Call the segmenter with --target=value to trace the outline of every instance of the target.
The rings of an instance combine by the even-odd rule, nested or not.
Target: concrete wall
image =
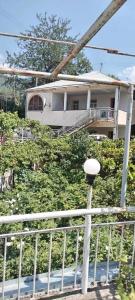
[[[72,94],[74,95],[68,95],[67,98],[67,109],[69,110],[73,110],[73,105],[74,101],[79,101],[79,110],[86,110],[87,106],[87,94],[83,95],[76,95]]]
[[[126,121],[127,113],[125,111],[119,110],[118,113],[118,124],[121,125],[126,125]]]
[[[55,111],[60,111],[64,110],[64,94],[53,93],[52,96],[52,110]]]
[[[112,93],[108,94],[108,93],[101,94],[97,93],[96,95],[96,92],[92,92],[91,95],[91,100],[97,100],[97,107],[108,107],[109,109],[111,102],[111,98],[114,98],[115,96],[116,95]]]
[[[127,111],[128,103],[128,93],[125,89],[125,91],[122,91],[120,94],[120,100],[119,109],[123,111]]]
[[[84,118],[88,116],[89,112],[86,110],[68,111],[50,111],[44,110],[43,112],[37,111],[28,111],[27,114],[27,118],[31,119],[32,120],[36,120],[40,121],[41,124],[55,126],[73,126],[77,123],[82,121]]]

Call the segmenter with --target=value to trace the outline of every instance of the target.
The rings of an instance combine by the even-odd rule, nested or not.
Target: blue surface
[[[55,291],[59,291],[61,289],[62,271],[63,270],[57,270],[50,273],[50,291],[55,290]],[[36,280],[35,289],[36,293],[43,292],[47,292],[48,282],[48,273],[42,273],[44,274],[39,274],[36,276]],[[21,295],[31,294],[33,289],[33,276],[29,276],[25,277],[22,277],[20,281],[20,291]],[[14,280],[9,280],[5,282],[5,298],[9,298],[16,297],[17,295],[18,283],[18,279],[12,279]],[[97,263],[96,276],[96,282],[106,282],[107,276],[107,262]],[[74,266],[69,268],[65,268],[64,273],[64,288],[69,287],[73,287],[74,283],[75,274],[75,270]],[[109,267],[108,280],[110,281],[116,277],[119,271],[119,263],[117,262],[111,262],[109,263]],[[92,263],[89,267],[89,285],[93,284],[94,278],[94,264]],[[81,265],[77,270],[77,284],[81,284],[82,270]],[[0,298],[2,295],[2,283],[0,283]]]

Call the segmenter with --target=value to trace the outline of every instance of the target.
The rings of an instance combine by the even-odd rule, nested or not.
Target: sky
[[[36,14],[39,13],[43,14],[45,11],[49,15],[54,14],[62,18],[66,18],[70,19],[72,28],[70,32],[72,36],[79,34],[79,38],[83,35],[104,9],[107,7],[111,0],[37,0],[0,0],[0,31],[18,34],[30,28],[31,25],[36,25],[37,21]],[[135,53],[135,0],[128,0],[111,19],[96,35],[89,44],[103,47],[116,48],[125,52]],[[93,65],[93,69],[98,71],[102,70],[103,73],[115,75],[122,79],[126,79],[131,81],[135,81],[135,58],[111,55],[97,50],[87,49],[85,53]],[[10,38],[0,37],[0,64],[4,64],[7,50],[12,53],[18,51],[16,39]]]

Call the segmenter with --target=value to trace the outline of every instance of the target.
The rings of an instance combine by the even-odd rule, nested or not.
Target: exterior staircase
[[[75,133],[85,128],[92,123],[94,122],[92,120],[80,126],[74,125],[76,126],[66,127],[65,127],[59,130],[61,131],[58,132],[58,136],[61,136],[65,134],[70,135]]]
[[[63,127],[55,131],[56,136],[62,136],[65,134],[70,135],[75,133],[85,128],[87,128],[96,124],[93,124],[100,120],[108,121],[112,120],[110,121],[114,120],[114,110],[109,108],[101,108],[99,109],[90,109],[85,116],[84,116],[77,121],[74,126],[69,126]]]
[[[71,126],[63,127],[55,131],[55,132],[57,136],[63,136],[65,134],[70,135],[79,131],[83,129],[92,123],[93,123],[94,119],[95,118],[91,118],[91,115],[89,111],[86,117],[86,115],[78,121],[75,125]]]

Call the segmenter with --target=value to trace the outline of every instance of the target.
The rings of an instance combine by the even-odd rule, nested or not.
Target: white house
[[[128,89],[124,85],[119,88],[117,85],[118,81],[110,77],[98,72],[94,71],[78,76],[79,80],[84,78],[92,80],[92,84],[88,82],[59,80],[51,83],[28,89],[27,91],[26,104],[26,118],[33,120],[38,120],[42,124],[49,125],[54,128],[63,127],[77,127],[86,124],[90,132],[95,132],[101,134],[105,134],[111,137],[117,138],[118,137],[124,137],[125,128],[128,103]],[[133,118],[132,123],[135,124],[135,118],[133,113]],[[113,85],[109,84],[113,81]]]

